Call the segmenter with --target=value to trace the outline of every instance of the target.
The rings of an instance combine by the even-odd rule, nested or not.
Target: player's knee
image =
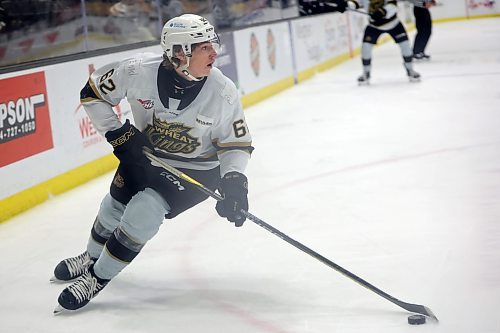
[[[159,193],[147,187],[145,190],[138,193],[131,199],[124,213],[122,220],[121,229],[132,239],[137,243],[144,244],[156,234],[164,219],[165,214],[167,214],[169,210],[169,206]]]
[[[120,222],[126,206],[116,200],[108,193],[104,198],[101,204],[98,214],[97,219],[102,226],[102,227],[111,232],[118,226]]]

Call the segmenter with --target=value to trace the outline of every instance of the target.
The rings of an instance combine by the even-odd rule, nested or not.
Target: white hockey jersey
[[[124,98],[129,102],[133,115],[135,126],[149,137],[155,148],[157,154],[173,167],[201,170],[211,169],[221,164],[221,176],[230,171],[244,172],[252,150],[251,139],[237,91],[233,82],[225,76],[217,68],[213,68],[195,99],[185,108],[178,110],[179,100],[169,98],[169,107],[164,106],[160,98],[158,83],[158,72],[163,60],[162,55],[143,53],[131,58],[109,64],[98,69],[90,77],[89,84],[96,96],[82,98],[82,104],[98,132],[103,135],[108,131],[120,128],[122,124],[112,108]]]
[[[369,24],[377,28],[385,31],[393,29],[396,25],[400,23],[397,13],[398,9],[396,0],[357,0],[358,4],[365,9],[370,13],[381,7],[386,11],[385,17],[379,20],[375,21],[371,18],[369,20]]]

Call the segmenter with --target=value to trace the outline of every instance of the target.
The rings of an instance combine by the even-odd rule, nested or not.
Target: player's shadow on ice
[[[166,313],[170,310],[177,312],[185,309],[186,313],[192,312],[226,312],[243,315],[248,311],[255,313],[287,313],[291,315],[302,312],[307,308],[307,312],[314,311],[321,313],[339,311],[338,307],[332,304],[325,305],[315,303],[314,299],[298,288],[290,286],[285,282],[269,279],[262,279],[256,280],[251,278],[199,280],[181,284],[177,281],[157,278],[145,281],[123,278],[114,280],[84,308],[78,312],[111,310],[115,312],[121,312],[125,315],[130,312],[153,312]]]

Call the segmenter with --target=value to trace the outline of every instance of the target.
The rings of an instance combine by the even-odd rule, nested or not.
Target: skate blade
[[[52,276],[49,281],[51,283],[61,283],[65,281],[63,281],[58,279],[54,276]]]
[[[58,315],[71,311],[64,308],[60,305],[59,305],[53,310],[53,314],[56,315]]]
[[[412,83],[419,82],[422,80],[419,78],[409,78],[409,81]]]
[[[366,82],[358,82],[358,86],[369,86],[370,84],[370,82],[368,81],[364,81]]]

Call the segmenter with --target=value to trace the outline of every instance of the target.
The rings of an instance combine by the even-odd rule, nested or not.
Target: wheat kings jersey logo
[[[153,113],[153,124],[146,127],[145,132],[154,146],[167,152],[172,154],[181,153],[188,154],[194,152],[197,147],[200,146],[199,140],[188,133],[193,127],[186,126],[182,123],[175,122],[171,123],[157,119]]]

